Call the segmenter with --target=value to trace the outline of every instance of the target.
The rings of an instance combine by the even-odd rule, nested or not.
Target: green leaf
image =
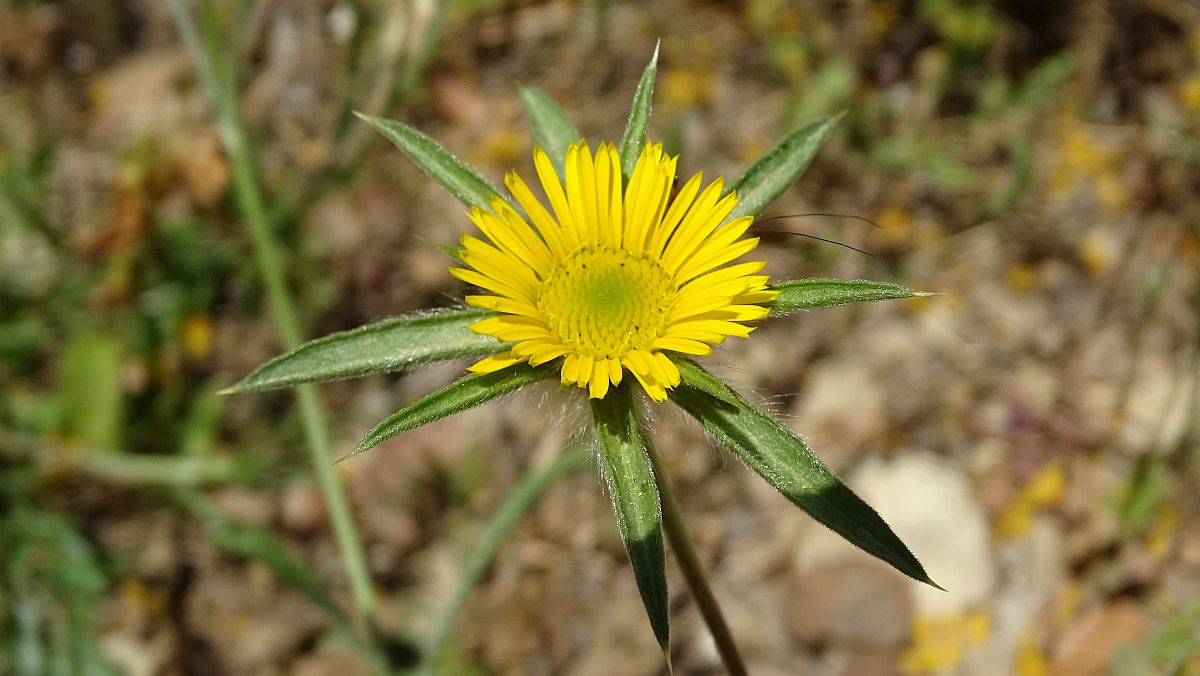
[[[87,330],[75,334],[66,346],[60,362],[60,394],[63,408],[62,431],[84,444],[110,452],[120,446],[123,411],[123,398],[120,374],[121,370],[121,345],[115,338],[99,331]]]
[[[843,115],[819,118],[790,133],[773,148],[754,161],[737,177],[725,187],[725,193],[738,192],[740,199],[727,220],[731,220],[747,215],[758,216],[802,174]]]
[[[363,452],[389,439],[402,433],[482,404],[519,389],[538,380],[554,375],[553,369],[532,367],[525,363],[519,363],[492,373],[467,376],[414,402],[386,419],[367,434],[352,452],[341,458],[338,462]]]
[[[466,206],[476,206],[490,211],[492,197],[499,196],[511,204],[510,198],[501,192],[475,169],[450,152],[437,141],[404,123],[366,115],[355,112],[357,116],[370,124],[397,147],[407,154],[416,164]]]
[[[8,465],[0,478],[0,548],[0,626],[4,631],[0,644],[0,665],[9,664],[9,674],[84,674],[88,676],[107,676],[119,673],[108,664],[95,640],[100,627],[96,620],[109,587],[109,573],[76,523],[61,514],[42,510],[25,502],[35,495],[24,490],[33,486],[26,465]]]
[[[792,502],[845,539],[912,578],[936,587],[916,558],[877,513],[839,480],[812,452],[803,440],[768,414],[750,404],[733,390],[692,362],[678,358],[675,362],[681,371],[682,385],[669,391],[672,400],[698,420],[724,445]],[[722,389],[726,395],[716,400],[708,392]],[[897,487],[897,490],[912,490],[920,487]]]
[[[520,98],[528,123],[533,143],[547,153],[561,178],[564,174],[564,160],[569,145],[581,139],[581,135],[562,110],[549,96],[536,87],[526,87],[521,90]]]
[[[656,45],[652,58],[646,67],[635,91],[627,123],[619,149],[622,166],[622,172],[626,179],[632,174],[646,141],[648,120],[651,113],[653,92],[655,84],[660,41]]]
[[[779,282],[769,285],[769,289],[781,292],[776,300],[768,304],[771,316],[782,316],[805,310],[862,302],[933,296],[937,293],[917,291],[901,285],[879,281],[812,278]]]
[[[307,382],[325,381],[402,370],[411,366],[464,357],[481,357],[504,350],[507,346],[488,336],[475,334],[465,327],[494,313],[477,309],[448,309],[401,316],[313,340],[265,363],[235,385],[221,392],[225,394],[252,392],[285,387]]]
[[[605,398],[590,400],[599,442],[600,465],[611,497],[619,531],[624,542],[634,571],[636,581],[653,630],[661,648],[667,653],[669,637],[666,579],[659,496],[650,461],[641,441],[641,429],[635,413],[628,383],[610,390]]]

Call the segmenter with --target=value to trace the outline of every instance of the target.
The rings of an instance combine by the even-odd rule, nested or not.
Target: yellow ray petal
[[[494,372],[526,360],[522,357],[513,355],[511,351],[506,351],[486,357],[469,366],[468,370],[473,373],[480,374],[484,374]]]
[[[547,154],[539,148],[535,147],[534,152],[534,161],[537,174],[553,210],[558,223],[560,224],[567,251],[572,250],[580,244],[578,229],[574,223],[574,218],[562,185],[552,162]]]
[[[524,302],[501,296],[483,295],[469,295],[464,298],[467,304],[478,308],[539,319],[544,316],[540,310]]]
[[[527,292],[483,274],[475,270],[463,268],[451,268],[450,273],[455,277],[465,282],[479,287],[532,305],[537,301]]]
[[[533,194],[531,190],[521,177],[514,171],[509,171],[505,177],[505,184],[529,217],[541,235],[550,251],[552,259],[557,261],[565,257],[568,252],[564,239],[561,226],[552,218],[549,212]]]
[[[589,385],[589,398],[600,399],[606,395],[610,384],[606,360],[597,360],[593,366],[593,370]]]
[[[606,362],[608,366],[609,374],[609,378],[614,385],[619,385],[622,380],[623,372],[623,368],[621,362],[616,359],[608,359]]]
[[[597,242],[596,223],[596,183],[593,160],[590,148],[585,142],[579,141],[568,148],[565,164],[566,196],[581,244]]]
[[[736,195],[731,193],[722,198],[705,211],[694,209],[680,226],[664,252],[662,263],[668,271],[675,272],[702,244],[706,238],[713,234],[736,205],[738,200]],[[717,179],[711,185],[719,191],[723,183],[721,179]],[[697,200],[698,206],[702,200]]]
[[[707,319],[699,319],[674,323],[668,327],[665,336],[682,336],[684,332],[695,331],[723,335],[729,335],[741,337],[748,337],[753,328],[735,322]]]
[[[703,172],[698,172],[685,183],[667,210],[660,225],[650,236],[650,243],[645,251],[656,258],[661,256],[663,249],[672,233],[689,210],[700,188],[703,178]]]
[[[591,377],[594,360],[592,356],[588,355],[579,355],[578,375],[576,381],[580,387],[586,387]]]
[[[651,377],[646,377],[630,369],[636,379],[650,398],[654,401],[660,402],[667,400],[666,390],[659,382]]]
[[[712,352],[712,347],[699,341],[681,338],[672,338],[664,336],[655,340],[652,345],[652,349],[659,350],[669,350],[697,356],[709,356]]]
[[[530,356],[529,363],[533,366],[538,366],[551,360],[569,353],[567,347],[560,344],[547,344],[540,348]]]
[[[565,385],[573,384],[577,380],[579,373],[579,355],[572,353],[566,356],[561,370],[560,377],[561,383]]]

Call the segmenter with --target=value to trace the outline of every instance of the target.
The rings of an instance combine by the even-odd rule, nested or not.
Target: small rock
[[[256,526],[266,526],[270,524],[275,514],[273,502],[269,494],[235,487],[218,490],[213,497],[214,501],[223,512],[231,519],[240,523]]]
[[[323,497],[319,489],[315,486],[306,482],[296,482],[289,485],[284,489],[280,498],[280,514],[284,528],[299,532],[309,532],[319,529],[324,525],[326,518],[326,509]]]
[[[1119,439],[1130,453],[1140,454],[1150,450],[1155,443],[1168,443],[1181,437],[1190,420],[1189,413],[1191,405],[1188,397],[1180,395],[1180,380],[1188,378],[1165,358],[1154,354],[1144,356],[1139,364],[1130,392],[1124,419],[1119,432]]]
[[[327,676],[334,673],[340,676],[369,676],[370,670],[365,662],[348,649],[332,649],[315,654],[302,656],[294,662],[290,670],[290,676]]]
[[[796,417],[793,428],[808,438],[812,446],[819,449],[823,458],[834,466],[842,465],[860,450],[864,444],[881,436],[886,418],[884,393],[879,381],[861,361],[851,360],[824,361],[812,369],[807,387],[792,412]]]
[[[912,601],[903,580],[890,572],[885,565],[870,560],[806,572],[795,578],[796,585],[784,610],[789,628],[800,642],[812,645],[849,645],[867,652],[900,648],[907,639],[913,610]]]

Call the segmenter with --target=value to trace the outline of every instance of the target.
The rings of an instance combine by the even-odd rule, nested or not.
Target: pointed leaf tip
[[[499,343],[493,337],[472,333],[466,326],[495,314],[489,311],[471,308],[424,312],[394,318],[316,339],[268,361],[234,385],[223,390],[228,393],[254,392],[291,386],[302,383],[324,381],[403,370],[412,366],[458,358],[486,356],[506,349],[507,345]]]
[[[941,295],[935,292],[921,292],[895,283],[866,280],[856,280],[809,278],[810,279],[788,280],[771,284],[769,288],[780,293],[777,298],[769,303],[771,316],[782,316],[805,310],[862,302],[914,298]]]
[[[722,382],[695,364],[680,360],[681,386],[669,391],[673,401],[695,418],[726,447],[794,504],[843,538],[913,579],[936,587],[918,560],[876,511],[854,493],[816,456],[802,439],[767,413],[750,404]],[[737,406],[730,406],[710,395],[707,391],[725,388],[738,402]]]
[[[656,43],[655,50],[640,79],[634,94],[626,127],[619,148],[623,175],[627,180],[631,175],[641,154],[646,141],[648,121],[651,113],[653,93],[655,84],[659,51],[661,40]]]

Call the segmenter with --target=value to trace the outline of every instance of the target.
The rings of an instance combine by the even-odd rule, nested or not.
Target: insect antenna
[[[845,218],[865,222],[877,228],[883,228],[879,224],[872,220],[864,217],[850,214],[843,214],[819,212],[788,214],[759,219],[754,223],[757,225],[762,223],[790,218],[815,217],[828,217]],[[766,228],[761,232],[785,236],[798,236],[836,245],[875,258],[875,254],[842,242],[809,234],[780,229]]]

